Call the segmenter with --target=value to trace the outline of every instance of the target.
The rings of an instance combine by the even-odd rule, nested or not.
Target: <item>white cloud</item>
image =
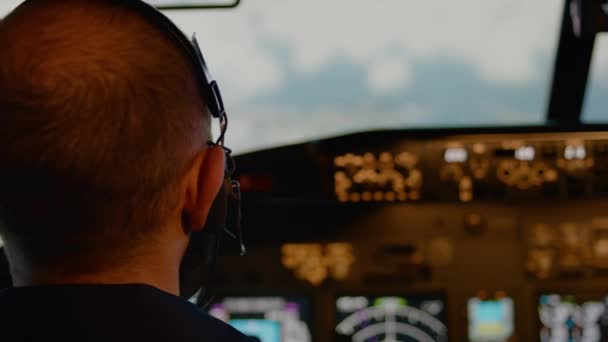
[[[367,0],[248,0],[235,11],[193,12],[169,13],[187,32],[198,31],[216,76],[224,83],[233,103],[244,102],[244,97],[280,88],[285,72],[275,52],[267,46],[272,43],[286,48],[290,65],[299,73],[317,72],[334,62],[357,64],[367,69],[370,89],[378,90],[390,84],[405,85],[416,76],[410,65],[435,60],[449,60],[470,66],[480,78],[495,85],[518,86],[537,80],[545,81],[551,68],[549,58],[555,50],[563,0],[502,0],[498,1],[476,0],[445,1]],[[380,71],[378,63],[383,60],[391,60],[396,69],[394,79],[383,84],[376,77]],[[393,63],[400,57],[404,62]],[[395,81],[400,73],[402,81]]]
[[[443,122],[461,124],[471,124],[470,118],[460,117],[449,120],[444,116],[436,113],[432,108],[417,104],[409,104],[394,110],[380,113],[364,108],[355,112],[332,108],[325,108],[312,112],[307,113],[304,119],[302,113],[288,112],[281,108],[265,107],[247,107],[248,116],[234,116],[230,130],[226,138],[226,142],[237,154],[268,147],[286,144],[298,143],[317,139],[361,131],[362,126],[367,130],[382,129],[393,129],[397,127],[425,127]],[[516,112],[508,108],[493,108],[501,114],[498,121],[492,117],[476,121],[474,125],[502,124],[506,125],[526,123],[533,117],[539,116],[533,113]]]
[[[371,63],[368,72],[368,85],[371,90],[376,93],[389,93],[398,89],[401,91],[411,83],[411,72],[410,67],[405,60],[401,58],[390,57]]]
[[[345,60],[368,65],[372,60],[386,56],[394,49],[402,49],[420,61],[436,58],[448,58],[471,65],[482,78],[498,83],[517,84],[544,77],[535,63],[540,55],[547,54],[555,47],[563,0],[520,0],[498,1],[476,0],[444,1],[431,0],[418,2],[399,0],[334,0],[330,1],[320,0],[256,0],[255,5],[259,13],[264,34],[270,38],[287,44],[294,53],[295,63],[299,70],[308,71],[318,69],[334,60]],[[243,3],[253,11],[253,2],[249,4]]]
[[[500,114],[496,117],[477,118],[474,122],[467,116],[449,118],[427,106],[411,102],[393,110],[380,111],[373,108],[360,108],[354,111],[341,108],[328,107],[305,113],[288,111],[283,108],[270,106],[250,106],[246,108],[236,108],[235,112],[246,111],[247,115],[234,115],[231,120],[231,125],[226,138],[226,144],[234,150],[236,154],[280,145],[304,142],[316,139],[361,131],[362,126],[367,130],[384,129],[394,129],[398,127],[426,127],[443,123],[460,125],[517,124],[529,122],[530,118],[541,117],[537,114],[519,111],[514,111],[510,108],[492,106],[488,109]]]
[[[392,111],[379,113],[372,108],[361,108],[357,111],[350,111],[342,108],[328,107],[305,113],[287,111],[283,108],[268,106],[243,108],[247,115],[234,115],[231,121],[230,129],[226,138],[226,144],[232,148],[237,154],[265,147],[308,141],[313,139],[360,131],[362,126],[369,130],[376,129],[391,129],[397,126],[412,125],[422,125],[427,120],[430,113],[430,109],[418,104],[409,104]],[[235,108],[235,112],[240,112],[241,108]]]

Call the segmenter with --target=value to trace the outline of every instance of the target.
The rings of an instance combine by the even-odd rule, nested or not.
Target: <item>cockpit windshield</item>
[[[197,32],[215,76],[222,84],[232,117],[231,143],[239,152],[352,132],[388,128],[539,124],[544,121],[563,6],[562,0],[479,0],[410,2],[398,0],[368,1],[338,0],[281,1],[257,0],[242,2],[237,9],[229,11],[172,11],[166,12],[186,33]]]

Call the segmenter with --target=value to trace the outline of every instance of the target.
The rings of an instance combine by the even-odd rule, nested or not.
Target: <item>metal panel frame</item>
[[[174,10],[195,9],[232,9],[240,5],[241,0],[235,0],[233,4],[227,5],[207,5],[187,6],[189,5],[183,6],[154,6],[160,10]]]

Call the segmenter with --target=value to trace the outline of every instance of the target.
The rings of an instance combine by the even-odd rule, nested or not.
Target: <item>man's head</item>
[[[193,66],[184,52],[157,27],[116,0],[30,0],[0,22],[0,232],[5,240],[10,258],[39,269],[73,273],[109,268],[165,242],[161,238],[171,236],[181,239],[176,253],[184,253],[181,248],[189,230],[202,227],[210,206],[221,184],[223,172],[223,155],[221,150],[204,148],[209,136],[209,117],[194,76]]]

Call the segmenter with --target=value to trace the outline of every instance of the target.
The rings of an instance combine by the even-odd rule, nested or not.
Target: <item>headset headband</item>
[[[225,132],[227,128],[227,117],[223,101],[219,87],[216,81],[212,77],[209,71],[199,45],[194,34],[191,40],[168,18],[154,7],[140,0],[118,1],[138,13],[161,30],[176,44],[187,54],[195,70],[195,76],[200,88],[201,94],[208,109],[213,118],[219,119],[221,124],[221,133],[216,143],[222,145]]]

